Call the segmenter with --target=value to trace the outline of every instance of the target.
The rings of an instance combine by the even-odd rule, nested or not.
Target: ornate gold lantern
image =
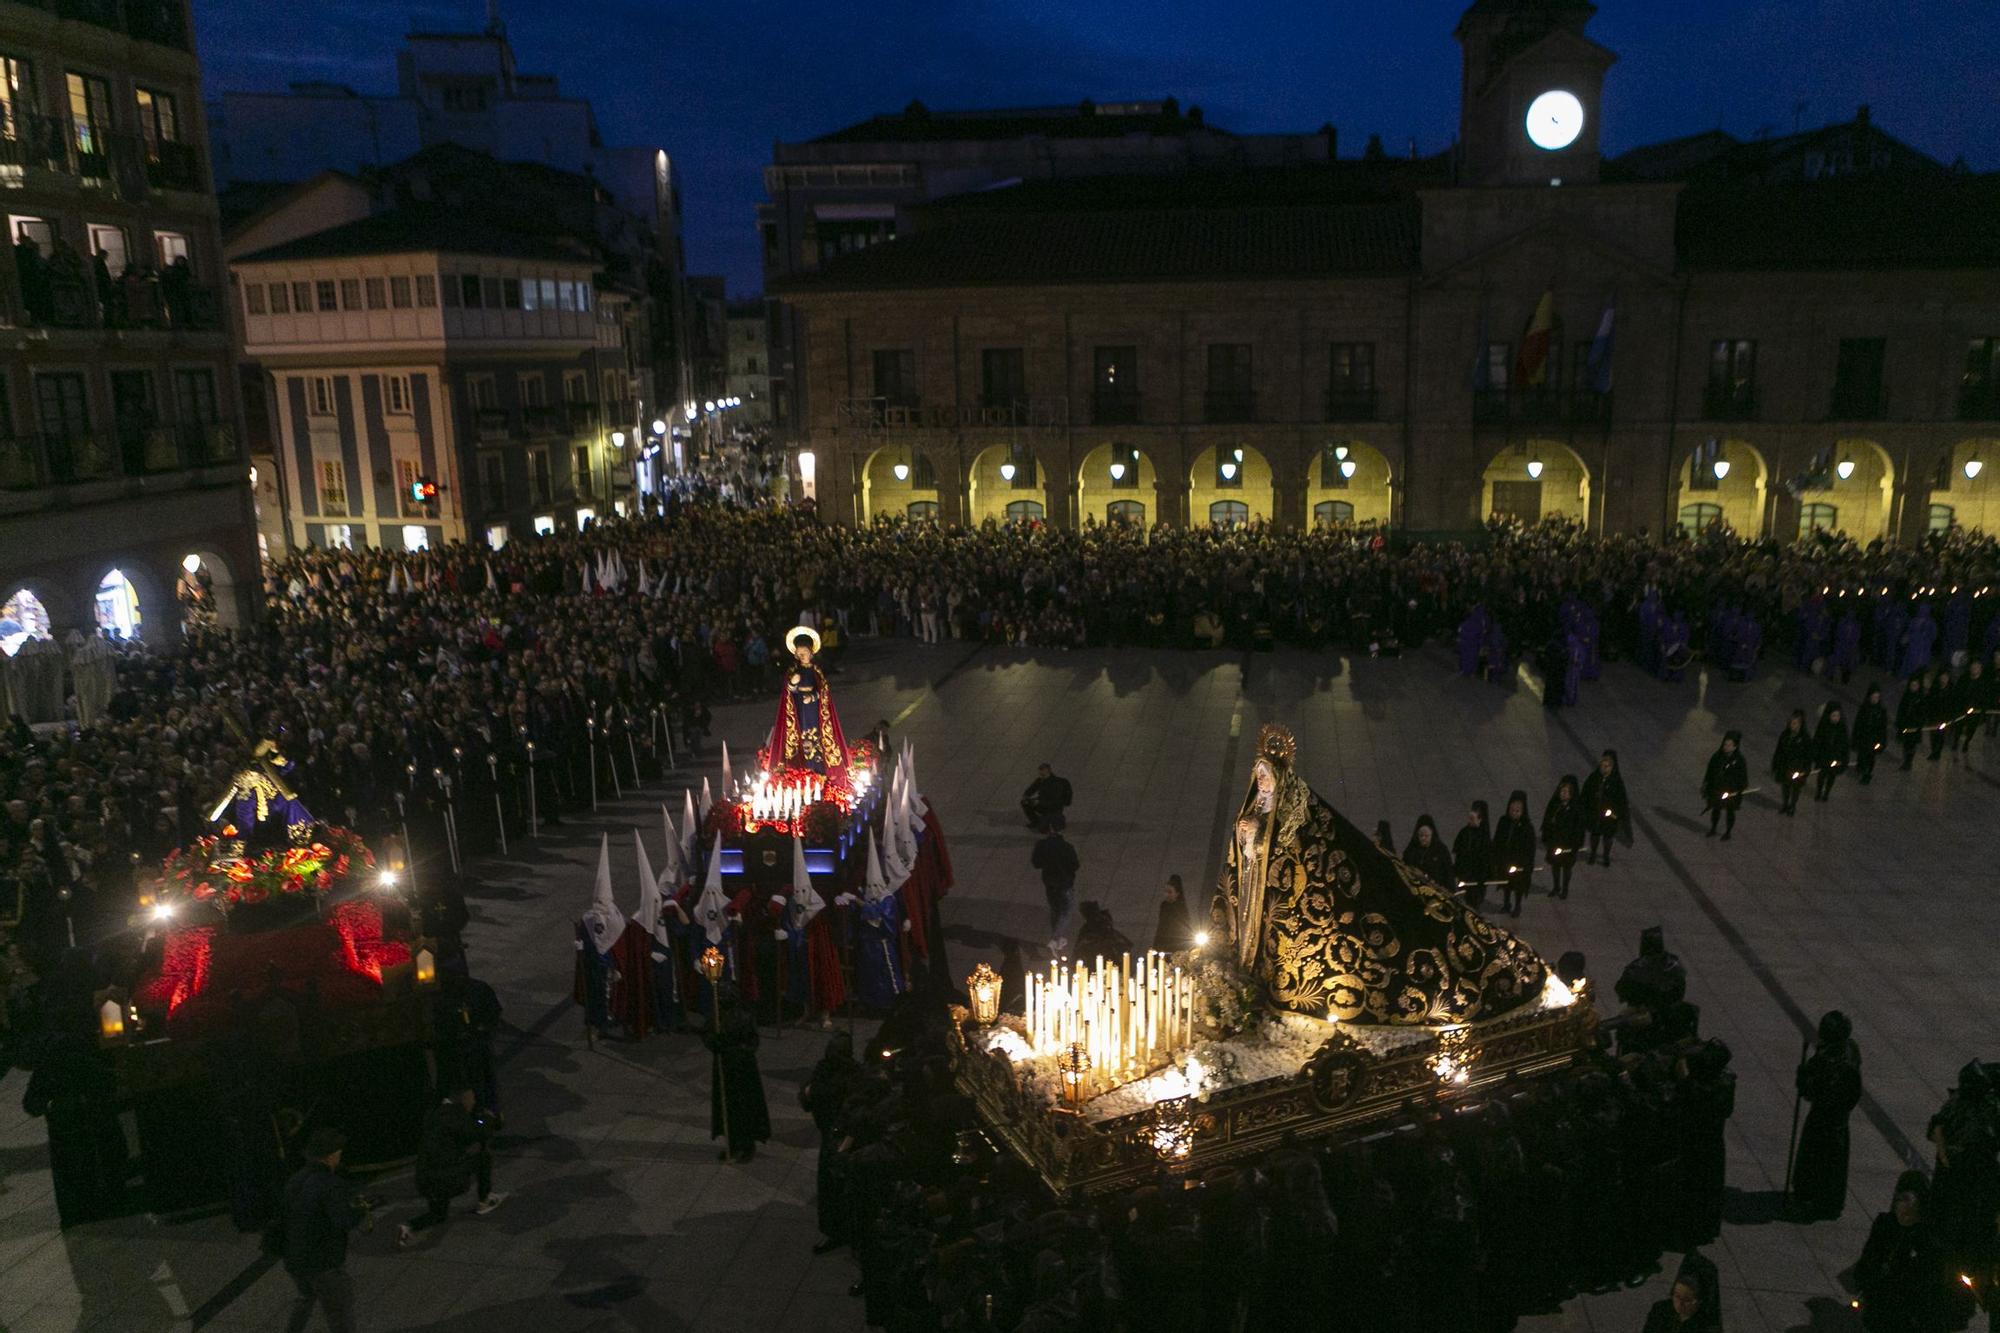
[[[1088,1047],[1081,1041],[1070,1043],[1064,1047],[1058,1059],[1058,1068],[1062,1077],[1065,1095],[1072,1106],[1080,1106],[1084,1098],[1084,1087],[1086,1078],[1091,1068],[1091,1060]]]
[[[982,961],[966,979],[973,1017],[981,1026],[992,1026],[998,1018],[1002,985],[1001,977]]]
[[[1146,1143],[1161,1161],[1170,1166],[1184,1162],[1191,1155],[1194,1144],[1195,1126],[1187,1098],[1163,1099],[1153,1107],[1144,1136]]]
[[[724,967],[724,959],[719,949],[711,946],[703,951],[697,960],[697,967],[703,977],[713,986],[718,982]]]

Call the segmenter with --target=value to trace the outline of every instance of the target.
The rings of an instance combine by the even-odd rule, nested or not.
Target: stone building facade
[[[223,266],[197,62],[186,0],[110,0],[82,7],[0,3],[0,189],[9,223],[9,256],[0,266],[0,618],[37,635],[99,630],[164,643],[179,637],[183,621],[176,590],[184,578],[208,580],[213,617],[233,625],[251,616],[258,593],[258,559],[230,349],[220,294]]]
[[[905,513],[951,521],[1385,523],[1410,531],[1468,531],[1495,513],[1571,519],[1614,532],[1726,523],[1740,533],[1790,537],[1813,527],[1908,540],[1947,523],[2000,531],[2000,483],[1983,465],[2000,451],[2000,238],[1981,222],[2000,200],[2000,182],[1951,172],[1886,138],[1866,117],[1782,144],[1688,141],[1603,160],[1595,133],[1613,55],[1586,36],[1591,6],[1480,0],[1460,22],[1466,84],[1459,148],[1436,160],[1367,159],[1254,170],[1029,182],[909,209],[896,237],[774,284],[803,323],[814,492],[824,511],[848,521]]]

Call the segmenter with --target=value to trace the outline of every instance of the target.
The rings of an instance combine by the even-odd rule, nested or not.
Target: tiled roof
[[[1691,187],[1682,195],[1676,236],[1682,265],[1697,269],[2000,268],[2000,230],[1992,220],[2000,214],[2000,174],[1970,177],[1870,177],[1754,188]]]
[[[590,243],[552,235],[530,235],[492,227],[463,211],[410,206],[325,230],[234,259],[235,264],[422,252],[435,252],[503,258],[534,259],[596,264]]]
[[[1408,271],[1414,266],[1417,238],[1416,207],[1413,201],[1320,207],[1274,206],[1227,209],[1118,210],[1051,214],[988,212],[954,214],[906,237],[840,258],[819,270],[773,286],[789,291],[946,286],[1123,282],[1155,280],[1297,278]]]

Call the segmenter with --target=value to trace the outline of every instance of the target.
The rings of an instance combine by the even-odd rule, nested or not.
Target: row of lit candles
[[[1194,1042],[1193,978],[1163,954],[1148,953],[1135,960],[1128,954],[1114,960],[1096,959],[1094,968],[1080,961],[1047,974],[1031,973],[1027,979],[1025,1021],[1027,1042],[1037,1054],[1055,1051],[1066,1055],[1079,1046],[1088,1068],[1112,1075],[1146,1070]]]
[[[786,775],[774,780],[769,774],[759,773],[749,784],[743,800],[752,818],[759,821],[796,819],[806,807],[822,799],[826,779],[821,775]]]

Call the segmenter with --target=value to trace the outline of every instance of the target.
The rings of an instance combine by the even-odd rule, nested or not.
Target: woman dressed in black
[[[1924,1216],[1929,1193],[1928,1182],[1921,1171],[1906,1171],[1898,1179],[1891,1209],[1876,1216],[1854,1272],[1863,1327],[1871,1333],[1939,1333],[1952,1325],[1947,1302],[1951,1286],[1945,1255],[1932,1225]]]
[[[1958,704],[1958,691],[1950,669],[1941,669],[1936,672],[1929,688],[1927,709],[1923,720],[1930,740],[1928,760],[1936,763],[1942,756],[1952,724],[1960,715],[1961,710]]]
[[[1551,897],[1567,900],[1576,854],[1586,838],[1585,808],[1581,802],[1577,780],[1571,775],[1564,775],[1547,805],[1541,826],[1541,840],[1552,877]]]
[[[1628,816],[1628,799],[1615,750],[1606,749],[1602,754],[1597,766],[1585,781],[1582,791],[1582,802],[1586,816],[1589,842],[1587,862],[1593,864],[1597,862],[1601,846],[1603,865],[1610,866],[1613,842]]]
[[[756,1144],[770,1140],[771,1124],[756,1054],[760,1039],[752,1009],[725,991],[718,1029],[703,1039],[713,1054],[711,1096],[711,1138],[724,1137],[727,1145],[722,1155],[728,1160],[747,1163],[754,1156]]]
[[[1418,870],[1440,888],[1451,889],[1455,883],[1452,853],[1444,845],[1432,817],[1423,813],[1417,819],[1412,838],[1403,851],[1402,858],[1406,865]]]
[[[1795,815],[1797,804],[1813,762],[1813,751],[1811,738],[1806,729],[1806,716],[1803,709],[1796,709],[1778,738],[1771,762],[1771,773],[1778,785],[1782,796],[1781,814]]]
[[[1813,759],[1816,771],[1815,801],[1827,802],[1838,777],[1848,764],[1851,748],[1849,732],[1839,702],[1829,702],[1824,708],[1813,736]]]
[[[1889,738],[1889,723],[1880,685],[1871,683],[1855,716],[1853,728],[1853,739],[1859,782],[1863,785],[1870,784],[1875,765]]]
[[[1909,770],[1918,751],[1929,713],[1929,703],[1922,676],[1913,676],[1907,682],[1896,709],[1895,722],[1904,757],[1900,768],[1904,771]]]
[[[1731,837],[1748,783],[1747,763],[1740,749],[1741,731],[1729,730],[1708,762],[1702,784],[1702,795],[1711,818],[1708,836],[1716,836],[1719,823],[1727,819],[1721,835],[1725,841]]]
[[[1487,803],[1476,799],[1471,805],[1467,821],[1455,837],[1452,849],[1453,872],[1457,885],[1471,905],[1476,907],[1483,904],[1487,882],[1493,879],[1493,842]]]
[[[1529,886],[1536,850],[1536,834],[1527,809],[1525,791],[1517,790],[1511,793],[1505,812],[1495,826],[1491,848],[1496,878],[1503,876],[1503,910],[1518,918]]]
[[[1835,1220],[1841,1215],[1846,1200],[1849,1157],[1849,1117],[1862,1096],[1861,1055],[1852,1037],[1852,1022],[1838,1010],[1826,1013],[1819,1022],[1816,1050],[1798,1069],[1795,1080],[1797,1092],[1810,1106],[1798,1141],[1793,1168],[1792,1214],[1798,1221]]]
[[[1182,880],[1180,874],[1172,874],[1167,878],[1159,908],[1153,949],[1160,952],[1181,952],[1194,947],[1194,934],[1185,898]]]

